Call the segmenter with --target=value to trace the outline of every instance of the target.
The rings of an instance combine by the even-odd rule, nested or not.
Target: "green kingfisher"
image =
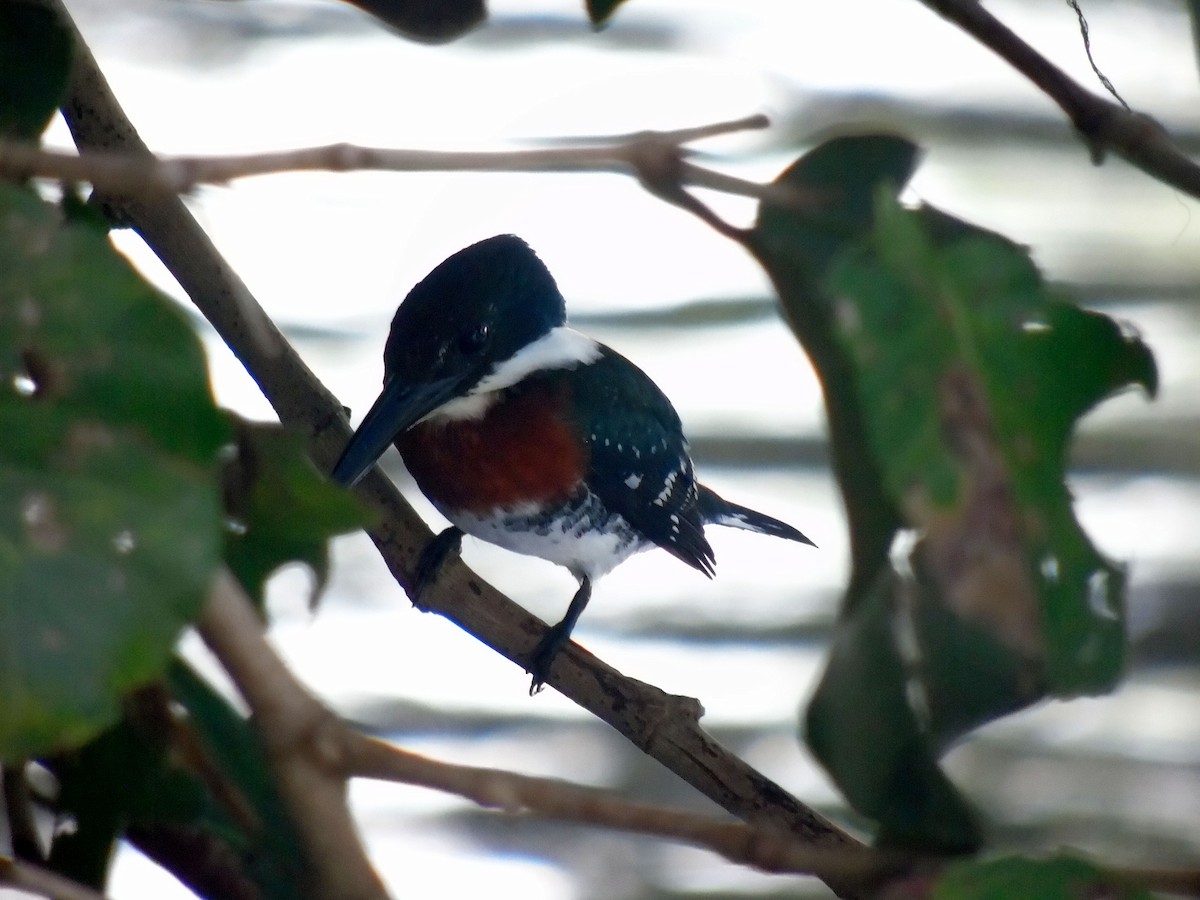
[[[447,559],[460,551],[463,533],[565,566],[580,583],[563,619],[546,632],[531,656],[532,693],[539,690],[589,600],[594,581],[637,552],[658,546],[711,578],[715,557],[703,531],[706,524],[726,525],[812,544],[800,531],[780,521],[725,500],[697,481],[680,420],[669,400],[643,371],[608,347],[567,326],[564,299],[548,269],[522,239],[501,234],[470,246],[447,258],[411,290],[396,311],[384,351],[384,387],[333,469],[332,479],[346,486],[354,485],[393,442],[420,489],[451,524],[422,551],[414,580],[414,603]]]

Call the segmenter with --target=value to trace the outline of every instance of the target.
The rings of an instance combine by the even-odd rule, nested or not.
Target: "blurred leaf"
[[[587,11],[590,19],[593,24],[599,26],[607,23],[616,10],[626,0],[586,0]]]
[[[0,4],[0,137],[35,139],[42,133],[56,111],[68,87],[72,57],[72,39],[50,7],[25,0],[7,0]]]
[[[1186,0],[1186,6],[1191,23],[1192,32],[1193,46],[1196,56],[1195,61],[1200,68],[1200,0]]]
[[[0,432],[0,597],[0,633],[6,637],[0,676],[0,758],[34,756],[80,743],[117,718],[119,696],[161,674],[180,631],[194,616],[220,558],[222,521],[216,459],[227,430],[211,400],[202,348],[182,313],[143,281],[94,228],[62,221],[60,212],[23,189],[0,184]]]
[[[81,187],[77,184],[64,184],[62,186],[63,193],[59,203],[64,219],[69,222],[88,226],[102,234],[108,234],[113,226],[113,222],[105,214],[102,203],[91,204],[83,195]]]
[[[260,743],[249,723],[184,661],[176,660],[168,670],[168,684],[171,694],[187,711],[189,725],[199,740],[202,750],[225,785],[222,790],[223,802],[213,807],[202,820],[194,824],[226,840],[240,855],[243,869],[262,890],[265,896],[274,900],[292,900],[303,892],[303,862],[295,850],[299,844],[276,790]]]
[[[275,569],[289,562],[302,562],[314,572],[316,582],[310,601],[314,605],[328,577],[328,538],[371,524],[372,515],[353,495],[331,483],[313,467],[301,438],[279,427],[241,422],[238,427],[237,451],[224,470],[226,509],[233,523],[226,540],[225,559],[252,598],[261,606],[266,579]]]
[[[80,749],[46,761],[61,785],[57,806],[58,815],[69,817],[75,827],[56,835],[48,863],[55,871],[98,888],[102,887],[117,839],[128,838],[203,896],[249,896],[295,900],[304,882],[293,833],[275,792],[263,755],[249,724],[183,662],[176,660],[168,670],[169,695],[160,684],[138,692],[126,703],[123,720]],[[187,715],[168,705],[173,700],[181,704]]]
[[[405,37],[417,41],[432,43],[443,43],[462,36],[485,20],[487,12],[484,0],[345,0],[375,17]]]
[[[1144,344],[1106,317],[1083,311],[1050,293],[1024,250],[983,231],[936,241],[923,213],[902,209],[890,191],[880,191],[876,234],[832,268],[828,293],[839,298],[837,334],[854,363],[872,452],[881,466],[888,495],[920,537],[921,568],[935,586],[938,599],[961,621],[983,629],[1021,660],[1026,680],[1062,695],[1109,689],[1121,673],[1125,649],[1123,571],[1098,553],[1075,520],[1065,480],[1067,444],[1076,419],[1106,396],[1136,381],[1152,391],[1156,382],[1153,360]],[[936,671],[940,659],[926,657],[925,666]]]
[[[1041,900],[1083,900],[1087,898],[1103,898],[1107,900],[1150,900],[1152,894],[1144,889],[1131,886],[1092,864],[1080,859],[1064,856],[1038,860],[1010,857],[985,861],[965,861],[947,867],[928,895],[929,900],[1011,900],[1015,898],[1037,898]]]
[[[795,192],[798,203],[790,205],[763,203],[753,230],[747,235],[747,246],[770,276],[790,326],[814,365],[823,388],[829,424],[832,462],[849,514],[853,568],[847,602],[865,593],[886,561],[889,548],[901,520],[899,512],[883,490],[882,479],[867,443],[864,418],[851,361],[834,333],[835,304],[824,294],[823,279],[834,260],[868,233],[872,226],[874,197],[878,186],[888,184],[898,191],[915,170],[919,148],[905,138],[888,134],[842,135],[819,144],[781,174],[774,183]]]
[[[973,848],[979,842],[964,805],[935,763],[950,742],[977,725],[1027,705],[1050,691],[1060,695],[1108,689],[1118,678],[1124,662],[1124,573],[1096,551],[1074,518],[1065,481],[1067,446],[1075,421],[1103,397],[1134,382],[1153,392],[1157,376],[1147,347],[1106,317],[1084,311],[1048,292],[1027,254],[1013,243],[932,210],[905,211],[887,186],[878,192],[875,232],[832,266],[822,295],[839,298],[833,333],[849,358],[866,428],[867,446],[882,476],[884,491],[913,532],[914,547],[895,576],[881,578],[865,602],[850,603],[838,627],[831,659],[806,715],[809,744],[855,806],[881,822],[881,841],[952,850]]]
[[[882,132],[836,136],[819,144],[784,171],[773,183],[794,192],[798,203],[792,207],[770,202],[761,205],[753,236],[755,248],[776,259],[787,272],[802,273],[814,289],[840,253],[861,240],[873,227],[876,192],[881,185],[891,184],[897,192],[908,182],[919,160],[919,147],[904,137]],[[831,310],[828,300],[816,296],[813,300]],[[789,313],[806,314],[808,309],[789,309]],[[785,305],[793,301],[790,290]]]
[[[825,390],[835,471],[849,512],[854,566],[826,671],[806,715],[807,741],[855,806],[881,823],[880,841],[947,850],[977,847],[980,832],[970,809],[937,766],[937,756],[956,738],[985,721],[1027,705],[1051,690],[1061,695],[1108,689],[1122,671],[1124,572],[1097,553],[1074,518],[1063,472],[1074,421],[1110,393],[1138,382],[1152,393],[1157,379],[1149,348],[1106,316],[1085,311],[1048,291],[1024,250],[1012,242],[931,208],[905,211],[896,200],[917,159],[913,144],[884,134],[836,137],[803,156],[776,182],[796,191],[796,202],[764,204],[747,243],[774,281],[790,323],[813,362]]]
[[[978,849],[982,838],[974,814],[936,764],[936,748],[908,701],[910,674],[895,641],[895,611],[906,599],[904,581],[888,572],[883,574],[866,599],[845,612],[839,621],[823,678],[806,712],[806,737],[814,756],[830,770],[852,807],[885,825],[880,843],[934,848],[942,852],[966,852]]]
[[[115,845],[125,827],[133,820],[187,822],[199,815],[205,804],[204,785],[190,773],[171,765],[168,755],[171,721],[162,689],[152,688],[138,692],[126,706],[127,713],[119,723],[76,750],[47,762],[61,786],[55,807],[60,816],[69,816],[75,827],[55,835],[48,863],[55,872],[99,889],[104,886]]]

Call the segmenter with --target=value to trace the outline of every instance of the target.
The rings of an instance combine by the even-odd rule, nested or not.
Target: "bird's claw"
[[[530,664],[527,670],[532,677],[529,695],[533,696],[542,691],[549,676],[551,668],[558,654],[571,638],[569,630],[561,627],[563,623],[559,623],[547,630],[531,654]]]
[[[463,533],[458,527],[451,526],[438,534],[423,548],[415,568],[410,599],[415,607],[422,609],[421,599],[426,591],[437,579],[442,569],[451,558],[460,555]]]

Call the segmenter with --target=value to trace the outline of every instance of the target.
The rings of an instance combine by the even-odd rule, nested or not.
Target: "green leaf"
[[[222,781],[225,804],[212,804],[194,825],[224,840],[239,854],[243,871],[253,879],[266,897],[275,900],[293,900],[303,894],[303,860],[294,850],[299,844],[269,772],[262,746],[248,722],[187,664],[177,659],[168,670],[168,684],[171,694],[188,711],[187,725],[194,731],[203,752]],[[230,796],[235,798],[236,809],[228,809]]]
[[[174,872],[200,894],[208,895],[215,872],[218,894],[232,882],[251,880],[261,896],[275,900],[296,900],[304,881],[294,833],[276,794],[261,747],[247,721],[184,663],[176,659],[168,669],[167,690],[160,683],[138,692],[126,702],[123,719],[81,748],[45,761],[61,785],[55,808],[60,816],[69,816],[75,827],[55,835],[48,864],[56,872],[101,889],[118,839],[127,837],[152,856],[166,849],[166,864],[182,852],[201,853],[205,858],[187,872]]]
[[[1060,695],[1108,690],[1121,674],[1124,656],[1123,572],[1094,548],[1074,517],[1065,477],[1067,444],[1076,420],[1104,397],[1134,381],[1153,391],[1156,379],[1150,350],[1108,318],[1080,310],[1047,289],[1025,251],[993,235],[956,229],[947,241],[934,238],[929,215],[901,208],[890,191],[880,191],[875,235],[832,268],[827,291],[841,298],[836,335],[852,358],[864,406],[871,452],[880,463],[888,495],[919,534],[922,567],[936,586],[939,600],[962,621],[984,629],[1022,661],[1026,678]]]
[[[778,266],[784,273],[798,275],[814,289],[840,254],[861,240],[873,228],[876,194],[881,185],[891,185],[896,192],[911,178],[920,157],[917,145],[902,136],[884,133],[842,135],[825,141],[798,159],[775,180],[775,184],[792,192],[796,198],[795,206],[776,202],[762,204],[751,238],[757,254],[770,259],[769,271]],[[802,305],[792,309],[798,298],[791,284],[781,299],[790,314],[804,315],[807,311]],[[818,296],[813,301],[831,310],[829,300]]]
[[[586,5],[589,18],[593,25],[599,26],[606,24],[616,10],[626,0],[586,0]]]
[[[887,561],[888,550],[901,520],[899,511],[883,490],[881,475],[867,442],[864,417],[851,360],[834,332],[837,307],[824,290],[825,274],[836,259],[868,234],[873,225],[875,192],[883,184],[898,192],[916,167],[918,149],[910,140],[890,134],[869,133],[832,138],[811,150],[780,175],[775,184],[795,195],[796,203],[763,202],[754,229],[747,235],[747,246],[768,273],[779,296],[786,319],[814,365],[824,390],[834,470],[849,513],[853,567],[848,599],[863,595]]]
[[[853,569],[826,672],[808,709],[805,727],[809,744],[854,805],[881,823],[880,841],[956,851],[976,846],[980,836],[972,812],[937,766],[937,757],[952,741],[983,722],[1027,705],[1050,691],[1063,695],[1104,690],[1120,675],[1124,649],[1122,570],[1097,552],[1075,521],[1064,479],[1068,444],[1076,420],[1108,394],[1137,382],[1153,393],[1157,379],[1150,350],[1108,318],[1079,308],[1048,290],[1025,252],[1011,241],[931,208],[906,212],[896,198],[917,163],[916,147],[900,137],[867,134],[837,137],[809,151],[777,180],[793,197],[764,202],[746,244],[772,277],[788,320],[817,370],[826,399],[833,464],[849,515]]]
[[[102,890],[116,842],[130,822],[190,822],[200,814],[206,803],[204,786],[194,775],[173,765],[168,753],[173,725],[166,695],[158,686],[139,691],[126,705],[126,716],[79,749],[46,761],[59,783],[56,813],[70,816],[74,827],[55,836],[48,863],[59,874]]]
[[[67,91],[72,57],[72,39],[59,18],[48,6],[24,0],[8,0],[0,5],[0,137],[36,139],[46,127]]]
[[[1078,900],[1090,897],[1103,897],[1109,900],[1150,900],[1152,895],[1148,890],[1132,886],[1085,860],[1062,855],[1042,860],[1009,857],[985,861],[964,861],[947,867],[928,896],[932,900],[1009,900],[1021,897],[1038,898],[1042,900]]]
[[[63,221],[60,212],[19,187],[0,185],[0,430],[6,437],[0,445],[0,692],[0,758],[20,758],[79,744],[116,719],[120,695],[160,675],[180,631],[193,618],[220,558],[222,517],[216,455],[228,432],[210,397],[203,350],[182,312],[146,284],[93,227]]]
[[[266,580],[275,569],[289,562],[302,562],[316,575],[312,600],[314,604],[328,576],[328,538],[372,524],[373,516],[352,494],[332,484],[313,467],[301,438],[279,427],[241,422],[238,426],[237,453],[225,467],[226,505],[231,522],[225,549],[226,560],[249,594],[261,605]]]
[[[837,627],[825,672],[805,715],[806,738],[814,755],[832,773],[847,799],[856,810],[884,824],[880,844],[918,846],[950,854],[977,850],[983,840],[974,814],[938,767],[934,742],[908,700],[912,676],[893,636],[897,613],[907,599],[901,578],[885,572],[864,599],[845,612]]]
[[[821,288],[822,297],[838,297],[832,335],[846,358],[869,453],[886,496],[910,531],[909,550],[876,573],[872,589],[849,594],[826,671],[807,712],[809,745],[856,807],[880,821],[882,841],[938,849],[970,849],[977,841],[963,803],[936,765],[937,755],[973,727],[1036,701],[1048,692],[1063,696],[1110,689],[1122,671],[1125,647],[1123,571],[1095,549],[1075,519],[1064,477],[1069,440],[1077,419],[1110,393],[1136,383],[1153,393],[1157,377],[1149,348],[1107,317],[1080,309],[1047,288],[1023,248],[932,209],[905,210],[886,185],[878,189],[874,231],[838,256]]]

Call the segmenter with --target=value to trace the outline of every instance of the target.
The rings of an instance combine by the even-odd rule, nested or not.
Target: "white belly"
[[[448,519],[465,533],[516,552],[541,558],[565,567],[578,578],[586,576],[594,581],[634,554],[652,546],[619,515],[607,514],[595,496],[587,497],[551,514],[534,505],[513,507],[482,515],[451,510],[441,510]]]

